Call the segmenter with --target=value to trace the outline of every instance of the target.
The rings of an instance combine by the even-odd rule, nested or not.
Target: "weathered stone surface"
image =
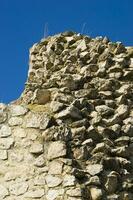
[[[76,178],[72,175],[66,175],[64,176],[63,185],[64,187],[73,186],[76,184]]]
[[[26,128],[38,128],[43,129],[45,130],[48,126],[51,120],[51,117],[50,117],[46,114],[42,112],[37,112],[39,113],[35,112],[29,112],[26,117],[25,120],[25,124]]]
[[[45,177],[46,182],[49,188],[50,187],[54,187],[58,186],[62,183],[62,179],[56,176],[48,175]]]
[[[44,157],[45,156],[41,155],[35,159],[34,165],[38,167],[42,167],[45,166],[46,162]]]
[[[40,154],[43,153],[44,149],[43,145],[39,143],[33,143],[30,148],[30,153],[36,154]]]
[[[49,90],[43,89],[37,89],[35,92],[35,98],[34,96],[35,100],[34,101],[33,99],[34,103],[41,104],[41,105],[45,104],[50,101],[51,94]]]
[[[15,136],[17,138],[25,138],[27,135],[27,131],[23,128],[19,127],[15,127],[12,131],[13,136]]]
[[[50,37],[44,38],[30,49],[30,56],[28,77],[26,82],[24,91],[19,99],[7,105],[0,102],[0,200],[33,200],[37,199],[44,200],[105,200],[133,200],[133,107],[133,47],[125,47],[119,42],[110,42],[108,38],[97,37],[93,38],[69,31]]]
[[[8,156],[7,150],[0,150],[0,160],[5,160],[9,157]]]
[[[102,200],[102,190],[96,187],[92,187],[90,190],[92,200]]]
[[[0,198],[3,199],[7,196],[9,195],[9,190],[8,192],[7,188],[2,185],[0,185]]]
[[[0,141],[0,149],[5,150],[9,149],[13,146],[14,142],[14,139],[12,138],[1,138]]]
[[[71,106],[69,107],[55,115],[56,119],[57,118],[63,119],[71,117],[73,119],[82,119],[82,117],[81,112],[78,110],[79,109],[73,106]]]
[[[3,125],[0,130],[0,137],[2,138],[7,137],[11,135],[11,128],[9,126],[5,125]]]
[[[53,112],[58,112],[62,110],[65,106],[64,104],[57,101],[52,101],[50,105],[51,108]]]
[[[120,105],[116,111],[121,119],[123,119],[127,117],[129,112],[129,107],[126,105],[122,105],[124,104]]]
[[[88,165],[87,168],[87,172],[91,175],[93,176],[98,174],[103,171],[103,165],[98,164],[94,164],[92,165]]]
[[[48,149],[48,153],[47,157],[50,161],[51,160],[55,158],[62,157],[66,156],[66,146],[64,142],[60,141],[55,141],[57,142],[52,142],[49,147]]]
[[[46,195],[46,199],[49,200],[54,200],[58,199],[60,200],[63,198],[59,198],[59,196],[63,195],[64,191],[63,189],[57,189],[59,190],[51,189],[47,192],[49,193]]]
[[[11,115],[14,116],[19,116],[23,115],[27,113],[28,109],[23,106],[17,105],[12,105],[9,107]]]
[[[25,197],[27,198],[31,198],[35,199],[43,197],[45,193],[44,189],[32,189],[34,190],[29,190],[29,191],[25,193]]]
[[[9,188],[10,193],[16,196],[18,196],[23,194],[27,191],[29,186],[28,185],[26,182],[22,182],[20,183],[16,183],[11,185]]]
[[[40,126],[41,117],[40,113],[29,112],[27,116],[26,117],[25,122],[25,126],[28,128],[39,128]]]
[[[3,112],[3,110],[0,110],[0,124],[6,121],[7,117],[7,113]]]
[[[115,193],[115,192],[117,188],[118,181],[117,174],[115,172],[111,172],[108,176],[107,181],[105,185],[106,189],[108,193]]]
[[[72,197],[81,197],[82,196],[81,189],[82,188],[74,188],[72,189],[68,189],[66,193],[68,195]]]
[[[53,161],[49,163],[49,172],[47,173],[54,175],[62,174],[63,168],[63,162],[62,162],[59,160],[53,160]]]
[[[99,105],[101,106],[96,106],[95,108],[97,112],[101,114],[103,116],[107,116],[113,114],[114,110],[113,109],[108,107],[109,106],[103,105]]]
[[[10,126],[18,126],[22,124],[23,122],[22,118],[20,117],[11,117],[9,121],[8,122]]]

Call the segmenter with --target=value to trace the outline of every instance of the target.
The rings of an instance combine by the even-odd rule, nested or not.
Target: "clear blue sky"
[[[84,23],[86,23],[84,30],[84,34],[87,34],[93,37],[98,36],[107,36],[113,41],[122,41],[125,45],[129,46],[133,46],[133,0],[0,0],[0,74],[0,102],[4,102],[7,103],[13,100],[17,99],[23,90],[27,75],[28,67],[28,61],[29,49],[34,43],[39,41],[43,37],[45,24],[48,23],[49,35],[53,35],[53,34],[67,30],[73,30],[77,32],[81,32]]]

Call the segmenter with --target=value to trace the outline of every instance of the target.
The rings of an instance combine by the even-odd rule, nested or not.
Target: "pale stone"
[[[43,145],[39,143],[33,143],[30,148],[30,153],[37,154],[43,153],[44,149]]]
[[[91,164],[93,165],[88,165],[87,167],[87,171],[90,175],[94,175],[93,176],[98,174],[103,171],[103,165],[99,164]]]
[[[63,185],[64,187],[73,186],[75,185],[76,181],[76,180],[75,176],[71,175],[66,175],[64,176]]]
[[[57,118],[59,118],[63,119],[71,117],[71,118],[76,119],[82,119],[82,117],[81,112],[78,110],[79,109],[74,106],[72,104],[71,106],[67,108],[64,110],[63,110],[54,116]]]
[[[38,175],[36,178],[35,176],[34,183],[36,185],[42,186],[40,185],[44,186],[46,184],[45,179],[45,175],[43,174],[42,175]]]
[[[12,132],[13,132],[13,135],[18,138],[24,138],[28,135],[27,134],[26,130],[20,127],[15,127]]]
[[[81,189],[82,188],[71,188],[72,189],[68,189],[66,192],[66,194],[72,197],[81,197],[82,196]]]
[[[58,199],[61,200],[62,198],[61,199],[57,197],[59,197],[60,196],[64,194],[64,189],[59,189],[57,190],[51,189],[49,190],[48,191],[48,192],[46,196],[46,199],[49,200],[56,200],[58,198]]]
[[[51,117],[46,114],[43,114],[42,118],[40,122],[40,128],[41,130],[45,130],[49,125],[51,122]]]
[[[96,106],[95,108],[97,112],[104,116],[107,116],[113,114],[114,110],[111,108],[105,105],[99,105],[101,106]]]
[[[46,182],[49,188],[50,187],[54,187],[58,186],[62,183],[62,179],[56,176],[48,175],[45,177]]]
[[[77,47],[77,49],[81,49],[82,51],[86,50],[87,46],[86,45],[85,40],[81,40]]]
[[[7,137],[11,135],[11,128],[9,126],[5,125],[3,125],[0,130],[0,137],[2,138]]]
[[[8,122],[10,126],[17,126],[22,124],[23,123],[23,119],[20,117],[11,117]]]
[[[57,141],[53,142],[49,145],[47,158],[50,160],[56,158],[60,157],[64,157],[66,154],[66,146],[64,142],[62,141]]]
[[[28,111],[29,110],[25,107],[18,105],[11,105],[9,108],[10,112],[12,116],[18,116],[26,114]]]
[[[0,160],[7,160],[8,156],[7,150],[0,150]]]
[[[6,187],[4,187],[1,183],[0,188],[0,199],[4,199],[5,197],[9,195],[9,192]]]
[[[45,166],[45,162],[46,164],[45,159],[43,155],[41,155],[35,159],[34,165],[38,167],[42,167]]]
[[[57,101],[52,101],[50,105],[51,108],[53,112],[58,112],[64,108],[64,104]]]
[[[37,113],[31,112],[29,112],[26,116],[25,120],[25,124],[26,128],[38,128],[43,129],[45,130],[48,126],[51,120],[51,117],[50,117],[46,114],[42,112],[43,113],[39,113],[35,112]]]
[[[19,183],[11,184],[9,188],[10,193],[17,196],[24,194],[28,189],[29,186],[28,185],[26,182],[23,182]]]
[[[34,199],[38,198],[36,199],[43,197],[45,193],[44,189],[39,189],[35,188],[37,189],[30,190],[27,192],[26,192],[24,196],[27,198],[36,198]]]
[[[117,108],[116,113],[118,113],[119,117],[122,119],[126,118],[128,115],[129,111],[129,107],[126,105],[122,104]]]
[[[102,190],[96,187],[92,187],[90,190],[91,195],[92,199],[93,200],[102,200],[103,199],[102,194]]]
[[[63,162],[54,160],[53,161],[49,163],[49,172],[48,173],[53,175],[57,175],[62,173],[63,167]]]
[[[9,181],[14,180],[17,178],[18,174],[17,175],[16,171],[9,171],[11,172],[7,172],[4,177],[5,181]]]
[[[14,139],[12,138],[1,138],[0,141],[0,149],[6,150],[11,148],[11,145],[12,147],[14,143]]]
[[[25,124],[26,128],[39,128],[40,127],[41,115],[38,113],[29,112],[26,116],[25,120]]]

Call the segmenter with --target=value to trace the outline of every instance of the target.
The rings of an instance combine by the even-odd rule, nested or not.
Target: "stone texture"
[[[20,183],[16,183],[11,185],[9,188],[10,193],[16,196],[18,196],[24,194],[28,189],[28,184],[26,182],[22,182]]]
[[[43,153],[44,149],[42,144],[38,143],[33,143],[30,148],[30,153],[37,154],[39,154]]]
[[[87,172],[91,175],[93,176],[99,174],[102,170],[103,172],[103,166],[99,164],[94,164],[92,165],[88,165],[87,168]]]
[[[28,109],[23,106],[17,105],[12,105],[9,107],[11,115],[14,116],[19,116],[23,115],[27,113]]]
[[[58,161],[54,160],[53,161],[49,163],[49,174],[55,175],[62,174],[63,168],[63,162],[62,162],[59,160],[60,161],[56,160]]]
[[[57,142],[52,142],[49,147],[48,150],[47,158],[50,160],[60,157],[62,157],[66,156],[66,146],[64,142],[60,141],[55,141]]]
[[[0,198],[3,199],[7,196],[9,195],[9,190],[8,192],[7,188],[2,185],[0,185]]]
[[[25,193],[25,197],[28,198],[37,199],[43,197],[45,193],[44,190],[45,189],[32,189],[34,190],[29,190],[29,191]]]
[[[8,156],[7,150],[0,150],[0,160],[5,160],[9,157]]]
[[[54,187],[58,186],[62,183],[62,179],[58,177],[50,175],[47,175],[45,178],[46,182],[49,188],[50,187]]]
[[[12,138],[1,138],[0,141],[0,149],[2,150],[6,150],[10,149],[13,145],[14,143],[14,139]]]
[[[133,106],[133,47],[125,47],[119,42],[114,43],[105,37],[101,37],[91,38],[87,36],[75,33],[71,31],[68,31],[54,36],[44,38],[38,43],[34,44],[30,51],[29,70],[25,88],[19,99],[6,105],[0,102],[0,199],[11,200],[33,200],[37,199],[44,200],[90,200],[117,200],[133,200]]]
[[[2,138],[7,137],[11,135],[11,128],[9,126],[5,125],[3,125],[0,130],[0,137]]]
[[[98,188],[94,187],[93,186],[90,190],[92,200],[102,200],[102,190]]]

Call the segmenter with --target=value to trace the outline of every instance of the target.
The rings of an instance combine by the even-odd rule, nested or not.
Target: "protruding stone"
[[[9,126],[5,125],[3,125],[0,130],[0,137],[3,138],[7,137],[11,135],[11,128]]]
[[[0,150],[0,160],[7,160],[8,156],[7,150]]]
[[[43,153],[44,149],[43,145],[39,143],[33,143],[30,148],[30,153],[36,154],[40,154]]]
[[[71,188],[73,189],[68,189],[66,192],[66,194],[72,197],[81,197],[82,195],[81,188]]]
[[[9,107],[11,115],[17,117],[15,116],[20,116],[26,114],[28,110],[26,107],[18,105],[12,105]]]
[[[63,162],[62,162],[59,160],[53,160],[53,161],[49,163],[49,172],[48,173],[53,175],[57,175],[62,173],[63,167]]]
[[[103,170],[103,165],[97,164],[91,164],[93,165],[88,165],[87,167],[87,171],[89,174],[93,176],[98,174],[102,172]]]
[[[66,175],[64,176],[63,185],[65,187],[74,186],[76,182],[76,180],[75,176],[71,175]]]
[[[75,108],[77,107],[71,105],[71,106],[67,108],[64,110],[63,110],[54,116],[57,118],[64,119],[71,117],[73,119],[82,119],[82,117],[81,112],[77,109],[79,108]]]
[[[92,187],[90,190],[92,200],[102,200],[103,196],[102,190],[96,187]]]
[[[46,182],[49,188],[50,187],[55,187],[59,186],[62,182],[62,179],[56,176],[48,175],[45,177]]]
[[[60,141],[55,141],[57,142],[52,142],[49,147],[48,149],[48,153],[47,157],[49,160],[53,160],[52,159],[66,156],[66,146],[64,142]]]
[[[115,192],[117,188],[118,181],[117,174],[115,172],[111,172],[108,176],[107,181],[105,185],[105,187],[108,193],[115,193]]]
[[[49,90],[43,89],[38,89],[36,90],[34,96],[35,94],[34,99],[34,103],[40,104],[41,105],[45,104],[50,101],[51,94]]]

